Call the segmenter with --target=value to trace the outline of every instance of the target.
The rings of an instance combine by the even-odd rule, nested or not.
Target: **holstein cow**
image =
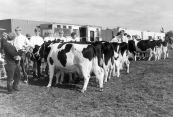
[[[38,51],[40,57],[43,58],[44,58],[44,62],[46,63],[44,63],[46,66],[45,70],[46,72],[47,75],[49,70],[48,69],[47,58],[49,54],[51,49],[50,45],[57,43],[61,43],[61,40],[56,40],[52,41],[44,42],[41,46]],[[56,75],[56,84],[62,84],[62,82],[64,78],[64,72],[59,69],[55,67]],[[69,79],[70,77],[69,82],[72,82],[72,73],[69,73]],[[60,81],[59,83],[59,78],[61,75]],[[65,44],[64,42],[63,44]]]
[[[113,47],[109,42],[103,41],[98,41],[94,42],[73,42],[71,43],[82,44],[90,44],[94,46],[96,50],[96,56],[98,60],[98,65],[103,68],[104,72],[104,82],[106,82],[108,81],[106,80],[111,78],[112,70],[113,72],[114,62],[114,51]],[[118,56],[117,52],[116,55],[117,56]]]
[[[112,45],[108,42],[105,42],[103,41],[101,42],[103,46],[102,49],[103,60],[102,61],[102,66],[104,70],[104,82],[106,83],[109,78],[110,80],[113,71],[114,69],[114,49]],[[118,57],[118,53],[115,53],[115,56]]]
[[[165,40],[161,42],[162,46],[163,58],[164,59],[168,58],[169,54],[168,47],[168,42]]]
[[[128,59],[128,44],[125,42],[120,43],[112,42],[111,44],[113,45],[114,49],[114,51],[118,53],[118,57],[113,58],[115,59],[115,65],[117,69],[117,77],[121,76],[120,75],[120,70],[122,70],[124,65],[126,65],[126,69],[128,74],[129,72],[130,61]]]
[[[80,91],[84,93],[86,91],[87,87],[90,77],[91,72],[95,72],[94,73],[99,81],[100,91],[103,91],[103,82],[104,72],[102,68],[98,66],[98,61],[96,55],[96,51],[94,46],[86,44],[80,44],[66,43],[62,47],[58,48],[59,44],[55,44],[51,45],[51,50],[48,56],[47,60],[49,67],[50,74],[49,79],[49,83],[47,87],[50,87],[52,83],[52,80],[54,72],[55,67],[56,67],[63,71],[68,73],[71,72],[76,72],[84,77],[84,85],[82,90]]]
[[[128,43],[129,51],[130,53],[131,51],[134,55],[135,60],[136,62],[136,57],[137,53],[147,53],[148,51],[149,55],[148,61],[150,61],[150,60],[154,53],[155,57],[155,61],[156,61],[158,57],[156,56],[159,56],[156,50],[156,41],[154,40],[139,40],[141,41],[135,40],[129,40],[129,45]]]

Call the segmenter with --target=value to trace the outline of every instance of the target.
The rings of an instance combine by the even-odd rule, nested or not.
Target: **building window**
[[[52,29],[52,25],[48,25],[48,28],[51,29]]]
[[[63,28],[66,28],[66,26],[63,26]]]
[[[72,26],[69,26],[69,29],[72,29]]]
[[[59,25],[57,25],[57,28],[61,28],[61,26]]]

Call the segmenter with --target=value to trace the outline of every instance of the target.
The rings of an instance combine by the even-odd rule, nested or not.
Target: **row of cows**
[[[161,59],[162,52],[164,55],[164,59],[169,56],[168,55],[168,43],[164,41],[160,40],[152,40],[154,41],[146,40],[129,40],[129,42],[128,43],[122,42],[123,43],[109,42],[102,41],[92,42],[68,42],[62,43],[58,41],[48,42],[46,42],[39,47],[37,45],[34,49],[33,54],[35,59],[45,58],[44,59],[47,64],[48,62],[49,72],[49,82],[47,86],[47,87],[51,87],[53,77],[55,73],[55,70],[58,69],[58,72],[56,72],[56,79],[57,77],[56,83],[58,83],[58,79],[61,74],[62,79],[64,75],[64,73],[69,73],[70,75],[70,79],[72,79],[72,73],[76,73],[84,78],[84,85],[82,90],[80,91],[84,93],[86,91],[89,80],[91,76],[92,71],[95,75],[95,76],[99,83],[100,91],[103,91],[103,84],[107,82],[112,76],[116,76],[119,77],[120,75],[120,70],[124,68],[124,64],[126,67],[127,73],[129,73],[129,69],[130,63],[129,58],[130,52],[132,56],[133,55],[135,62],[137,53],[141,52],[145,54],[146,54],[147,51],[150,55],[148,60],[150,60],[153,54],[155,56],[155,60],[157,60]]]

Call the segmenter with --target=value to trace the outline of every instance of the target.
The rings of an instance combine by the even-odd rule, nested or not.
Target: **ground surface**
[[[6,95],[6,80],[0,80],[0,117],[173,117],[173,51],[170,49],[170,55],[169,59],[157,61],[158,62],[153,61],[153,60],[149,62],[145,61],[136,61],[138,62],[131,61],[130,69],[130,73],[126,74],[125,70],[121,71],[121,74],[119,78],[115,77],[108,81],[108,83],[104,85],[104,91],[100,92],[94,78],[90,79],[90,82],[87,91],[83,94],[79,92],[83,86],[83,82],[76,84],[69,85],[67,84],[55,86],[51,88],[47,88],[48,79],[42,79],[35,81],[30,77],[30,84],[28,85],[21,83],[20,88],[21,91],[11,95]]]

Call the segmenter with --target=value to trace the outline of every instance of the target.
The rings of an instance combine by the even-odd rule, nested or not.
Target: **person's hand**
[[[19,56],[15,56],[14,59],[17,60],[21,60],[21,57]]]

